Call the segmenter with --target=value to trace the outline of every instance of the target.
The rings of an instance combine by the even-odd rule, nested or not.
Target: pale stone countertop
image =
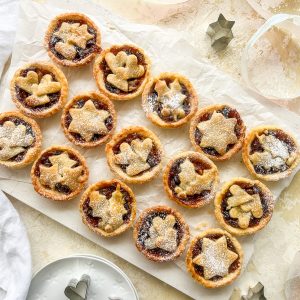
[[[199,48],[199,56],[208,60],[240,81],[240,59],[242,50],[247,41],[263,21],[250,7],[245,0],[193,0],[192,6],[178,12],[173,17],[165,18],[161,25],[178,29],[191,31],[193,40],[191,42]],[[106,250],[98,246],[15,199],[11,199],[14,206],[19,213],[27,229],[32,249],[33,273],[46,264],[56,259],[78,253],[90,253],[109,259],[121,268],[129,276],[136,288],[141,299],[164,299],[181,300],[190,298]],[[299,227],[300,205],[300,174],[298,173],[291,185],[283,194],[277,203],[273,219],[265,230],[257,235],[256,239],[254,256],[247,270],[242,276],[249,277],[249,282],[260,279],[267,287],[266,295],[268,299],[283,299],[283,283],[286,277],[288,266],[296,252],[300,247],[300,231]],[[220,53],[216,53],[202,41],[206,39],[202,31],[192,31],[197,27],[207,27],[208,21],[216,19],[221,11],[228,19],[235,20],[234,33],[235,37],[226,51]],[[127,0],[126,10],[123,1],[115,0],[108,1],[102,0],[95,1],[132,20],[150,22],[156,17],[148,15],[149,19],[145,18],[149,4],[142,6],[140,0]],[[278,235],[281,241],[278,243],[278,237],[273,239],[269,237]],[[188,19],[193,20],[192,24],[184,21]],[[274,257],[282,258],[275,262]]]

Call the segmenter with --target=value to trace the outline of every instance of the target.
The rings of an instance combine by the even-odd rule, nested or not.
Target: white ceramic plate
[[[32,280],[27,298],[27,300],[63,300],[68,299],[64,294],[64,289],[72,278],[80,279],[83,274],[87,274],[91,277],[91,281],[88,293],[88,300],[107,300],[111,299],[130,300],[138,300],[138,295],[132,283],[125,273],[115,265],[109,261],[100,257],[89,255],[77,255],[70,257],[60,259],[49,264],[35,274]]]

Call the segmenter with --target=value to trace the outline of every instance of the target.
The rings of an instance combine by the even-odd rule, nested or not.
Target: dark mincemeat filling
[[[40,177],[40,165],[43,165],[47,167],[51,167],[52,163],[50,162],[49,157],[57,155],[59,155],[65,151],[58,150],[54,150],[45,153],[40,157],[36,164],[36,167],[34,171],[35,176]],[[60,193],[66,194],[67,195],[71,193],[73,191],[66,185],[59,183],[58,182],[55,186],[55,190]],[[80,161],[79,160],[76,156],[71,153],[68,153],[69,158],[77,162],[72,168],[76,168],[80,165]],[[49,185],[44,187],[50,189]],[[83,169],[82,174],[84,174],[84,170]]]
[[[148,96],[148,105],[152,111],[156,112],[161,119],[166,122],[174,122],[175,120],[172,114],[169,116],[163,116],[161,112],[163,108],[163,107],[162,103],[157,100],[158,96],[158,94],[155,90],[154,88],[156,83],[154,83]],[[190,96],[190,94],[184,84],[180,83],[182,89],[181,93],[185,95],[186,97],[181,107],[182,107],[185,113],[185,116],[189,114],[191,109]],[[173,81],[173,80],[167,78],[163,78],[160,80],[165,80],[167,84],[168,88]]]
[[[124,189],[121,186],[120,190],[123,195],[123,199],[125,200],[124,207],[127,211],[127,213],[123,215],[123,218],[124,224],[129,223],[132,211],[132,206],[133,200],[129,193]],[[99,217],[93,217],[92,213],[94,211],[93,210],[89,205],[90,200],[91,199],[87,198],[83,205],[83,211],[85,215],[87,221],[90,225],[94,227],[98,227],[99,221],[102,219]],[[108,200],[111,198],[113,192],[115,192],[117,185],[115,182],[113,185],[108,185],[107,187],[103,187],[98,190],[100,194],[101,194],[105,195]]]
[[[35,106],[31,106],[25,103],[26,98],[30,96],[32,94],[30,94],[16,85],[15,88],[16,95],[19,102],[25,107],[35,112],[42,111],[52,107],[54,105],[59,101],[61,94],[60,90],[58,93],[47,94],[48,98],[49,96],[50,101],[47,103],[41,105]],[[29,71],[33,71],[37,73],[39,82],[41,82],[40,81],[44,75],[49,74],[52,76],[52,81],[57,81],[57,80],[54,74],[46,70],[45,70],[38,68],[28,68],[26,69],[25,69],[20,72],[20,76],[25,77]]]
[[[97,52],[101,53],[101,49],[96,45],[96,40],[97,34],[95,29],[89,26],[87,30],[90,34],[94,36],[93,38],[87,41],[86,48],[84,49],[76,45],[74,45],[74,46],[76,50],[76,55],[74,59],[71,61],[76,62],[77,62],[83,59],[92,53]],[[63,42],[63,40],[56,36],[52,35],[49,42],[49,47],[51,51],[55,56],[61,60],[64,60],[65,58],[63,55],[56,51],[55,46],[58,42]],[[79,20],[73,21],[66,20],[62,20],[58,22],[56,27],[53,32],[57,32],[61,26],[63,22],[66,22],[71,24],[76,23],[80,23],[80,25],[82,25],[87,24]]]
[[[134,176],[140,176],[144,173],[149,171],[152,167],[153,168],[160,163],[161,159],[160,151],[158,149],[154,143],[147,159],[147,163],[150,165],[150,169],[148,169]],[[113,148],[113,152],[115,155],[120,153],[120,146],[122,143],[126,143],[131,144],[132,141],[136,139],[144,140],[147,138],[137,133],[133,133],[131,134],[130,134],[125,138],[118,142]],[[126,173],[126,169],[128,165],[128,164],[119,165],[125,174]]]
[[[109,109],[107,105],[97,100],[91,99],[88,97],[86,97],[79,100],[70,108],[82,108],[84,105],[88,100],[92,100],[97,110],[105,110],[109,112]],[[105,125],[108,131],[111,131],[113,127],[113,119],[111,115],[105,120]],[[86,141],[79,133],[75,133],[71,132],[69,133],[77,140],[82,143],[86,142]],[[65,125],[67,129],[69,127],[72,120],[72,118],[69,112],[67,112],[65,120]],[[108,134],[94,134],[94,135],[91,141],[88,142],[96,142]]]
[[[259,194],[262,205],[263,211],[263,216],[260,218],[256,218],[252,216],[250,220],[249,227],[250,228],[257,226],[260,222],[260,220],[268,216],[270,212],[268,204],[270,200],[268,195],[264,194],[261,188],[256,185],[253,185],[249,183],[239,182],[235,182],[235,184],[239,186],[246,191],[249,195]],[[221,211],[225,222],[231,226],[235,228],[240,228],[238,224],[238,219],[232,218],[231,218],[229,214],[229,210],[227,210],[228,202],[228,198],[232,196],[232,195],[229,190],[228,190],[221,204]]]
[[[194,246],[193,250],[192,251],[192,257],[193,259],[202,252],[202,248],[203,238],[201,238]],[[239,256],[230,266],[228,272],[228,273],[232,273],[237,270],[240,266],[240,261]],[[195,270],[197,274],[204,278],[204,269],[203,267],[196,264],[193,264]],[[227,242],[227,248],[232,251],[238,254],[238,253],[232,241],[226,236],[225,235]],[[204,237],[213,240],[217,240],[223,236],[222,234],[209,234]],[[223,279],[224,277],[217,275],[209,279],[211,281],[217,281]]]
[[[287,146],[288,151],[290,154],[295,151],[296,151],[296,146],[294,142],[284,131],[280,130],[268,130],[267,135],[272,135],[274,136],[281,141]],[[264,175],[277,173],[286,171],[290,167],[286,164],[284,164],[278,168],[277,167],[273,167],[267,170],[262,166],[260,165],[254,165],[254,168],[256,173]],[[257,137],[255,137],[251,144],[250,155],[251,155],[256,152],[263,152],[264,150]]]
[[[148,253],[157,257],[165,257],[170,256],[171,252],[158,248],[150,249],[146,249],[145,246],[145,242],[150,236],[149,231],[155,217],[159,216],[163,219],[165,219],[167,215],[171,214],[170,213],[162,211],[158,211],[160,212],[153,212],[146,216],[146,217],[143,221],[139,230],[137,241]],[[180,224],[176,218],[176,221],[173,228],[177,231],[177,246],[179,245],[184,235],[184,229],[181,223]]]
[[[235,128],[235,133],[238,139],[244,134],[243,131],[243,122],[238,112],[234,109],[227,106],[226,106],[220,110],[218,110],[215,112],[222,113],[224,117],[229,118],[236,118],[237,122]],[[214,148],[210,147],[201,147],[204,152],[210,155],[216,156],[217,157],[221,156]],[[198,145],[200,145],[202,137],[202,135],[199,129],[197,128],[196,127],[195,134],[195,140]],[[213,113],[212,111],[211,113],[207,113],[203,115],[199,118],[198,122],[210,120]],[[226,152],[233,148],[235,144],[229,144],[227,147]]]
[[[189,195],[188,194],[186,198],[182,198],[177,195],[175,191],[175,188],[180,185],[179,172],[180,174],[181,170],[180,165],[184,162],[185,158],[181,158],[177,160],[176,160],[174,164],[172,166],[169,173],[168,184],[171,189],[173,193],[174,198],[175,197],[181,202],[188,205],[196,204],[200,202],[205,200],[209,196],[211,191],[209,190],[205,190],[200,193],[200,194]],[[195,169],[198,174],[202,174],[204,169],[205,170],[212,168],[209,165],[202,161],[193,159],[194,158],[189,158],[190,160],[194,165]]]
[[[141,53],[136,49],[129,47],[123,46],[125,47],[112,47],[110,51],[112,54],[117,55],[119,51],[124,51],[128,55],[134,54],[137,58],[138,60],[138,64],[144,66],[145,73],[140,77],[138,78],[129,79],[128,81],[129,87],[129,91],[125,92],[119,89],[107,81],[107,76],[112,73],[112,72],[105,60],[104,58],[99,66],[102,71],[104,75],[104,80],[106,89],[110,92],[116,94],[122,95],[126,95],[132,93],[134,93],[139,87],[142,83],[145,78],[145,75],[147,71],[147,63],[146,63],[144,55]]]
[[[29,124],[23,120],[17,117],[6,117],[0,120],[0,126],[3,126],[4,123],[8,121],[9,121],[13,122],[16,126],[20,125],[24,125],[26,128],[26,133],[31,135],[34,137],[34,141],[32,145],[26,147],[22,147],[24,148],[24,151],[9,159],[8,161],[17,162],[19,162],[23,160],[25,156],[29,149],[29,148],[34,147],[35,141],[35,134],[30,124]]]

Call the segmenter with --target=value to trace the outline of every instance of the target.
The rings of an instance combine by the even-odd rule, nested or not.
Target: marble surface
[[[134,21],[153,23],[158,23],[162,26],[170,27],[187,31],[192,42],[199,52],[199,56],[211,62],[240,81],[240,59],[243,48],[250,37],[264,21],[255,13],[245,0],[206,0],[188,1],[189,5],[177,10],[174,7],[166,12],[162,9],[158,19],[156,15],[151,15],[152,7],[149,1],[127,0],[126,10],[124,10],[124,1],[113,0],[109,1],[97,0],[97,2],[121,15]],[[184,295],[104,249],[96,245],[31,208],[10,197],[13,205],[17,209],[27,229],[32,249],[33,267],[33,273],[49,262],[65,256],[81,253],[88,253],[98,255],[110,260],[120,267],[130,278],[136,287],[141,299],[167,299],[178,300],[191,298]],[[243,275],[245,281],[251,284],[259,279],[266,285],[266,294],[268,299],[283,299],[284,282],[288,271],[289,265],[300,246],[300,231],[299,227],[300,205],[300,174],[298,173],[290,186],[281,196],[277,203],[274,216],[267,228],[256,236],[254,257]],[[214,52],[210,47],[205,32],[208,23],[216,18],[221,11],[228,18],[236,21],[234,32],[235,37],[228,48],[220,53]],[[299,105],[295,111],[300,111]],[[281,258],[275,261],[274,257]]]

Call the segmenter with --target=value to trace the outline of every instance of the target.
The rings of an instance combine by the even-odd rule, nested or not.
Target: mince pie
[[[100,45],[101,39],[100,31],[94,22],[85,15],[78,13],[65,13],[58,16],[51,21],[45,36],[45,46],[51,59],[55,62],[64,66],[73,67],[84,65],[88,63],[93,59],[95,55],[101,51]]]
[[[253,129],[251,131],[246,138],[245,141],[242,152],[243,156],[243,160],[247,168],[251,173],[253,175],[261,179],[269,181],[276,181],[290,175],[292,171],[299,163],[300,154],[299,145],[293,136],[282,129],[274,126],[261,126]]]
[[[188,122],[196,112],[198,104],[198,98],[195,90],[189,80],[180,74],[172,73],[161,73],[158,77],[151,79],[147,84],[143,92],[142,98],[143,100],[143,107],[146,113],[146,116],[156,125],[167,128],[173,128],[178,127]]]
[[[85,159],[79,152],[69,147],[63,146],[52,146],[43,151],[37,159],[32,167],[31,172],[32,181],[35,191],[41,195],[52,200],[65,201],[73,198],[83,190],[88,179],[88,174],[89,174]]]
[[[150,71],[150,61],[143,50],[133,45],[114,45],[103,51],[95,61],[94,66],[94,76],[99,89],[111,99],[116,100],[129,100],[139,96],[142,92],[148,79]]]
[[[161,143],[155,134],[143,127],[135,126],[125,128],[113,137],[110,142],[106,146],[106,152],[108,164],[112,171],[126,181],[130,183],[143,183],[149,181],[159,173],[161,166],[163,151]]]
[[[113,103],[108,98],[102,94],[99,94],[95,92],[87,92],[76,96],[70,101],[66,105],[63,112],[61,122],[65,134],[70,141],[79,146],[86,147],[93,147],[104,143],[111,137],[116,125],[116,115]]]
[[[220,224],[228,231],[233,234],[240,235],[245,235],[252,234],[265,227],[270,220],[271,219],[274,206],[274,199],[271,192],[265,185],[258,181],[245,178],[235,178],[224,185],[222,189],[218,194],[215,200],[215,215]]]
[[[196,150],[204,154],[213,160],[220,160],[220,161],[228,159],[234,154],[240,150],[242,146],[245,134],[245,127],[244,123],[236,109],[233,108],[228,105],[221,104],[219,105],[214,105],[206,107],[198,111],[191,123],[190,132],[190,138],[193,145]]]
[[[21,168],[29,164],[35,160],[41,149],[42,134],[37,122],[25,116],[18,112],[5,112],[0,114],[0,164],[12,168]]]
[[[68,93],[68,82],[63,72],[53,64],[42,62],[32,62],[23,66],[16,71],[11,82],[10,88],[12,99],[17,107],[20,110],[27,115],[36,118],[43,118],[51,116],[63,107],[66,101]]]
[[[169,198],[175,201],[179,204],[186,207],[195,208],[201,207],[206,204],[215,197],[216,191],[219,181],[219,177],[217,168],[213,162],[205,156],[197,152],[187,151],[189,152],[183,152],[172,158],[166,167],[163,178],[165,191],[166,191]]]
[[[187,253],[186,262],[188,271],[190,272],[195,280],[207,288],[218,288],[232,283],[238,276],[240,274],[243,261],[243,252],[240,244],[238,240],[225,231],[220,229],[209,229],[204,231],[193,239]]]
[[[98,182],[90,186],[83,195],[80,202],[80,209],[83,222],[93,231],[103,236],[108,237],[119,235],[130,227],[131,227],[136,215],[136,202],[135,197],[131,189],[127,185],[116,179]]]
[[[137,249],[149,259],[158,262],[170,261],[175,259],[180,256],[183,252],[189,239],[189,228],[181,214],[175,210],[166,206],[156,206],[144,210],[137,221],[134,228],[134,237]]]

